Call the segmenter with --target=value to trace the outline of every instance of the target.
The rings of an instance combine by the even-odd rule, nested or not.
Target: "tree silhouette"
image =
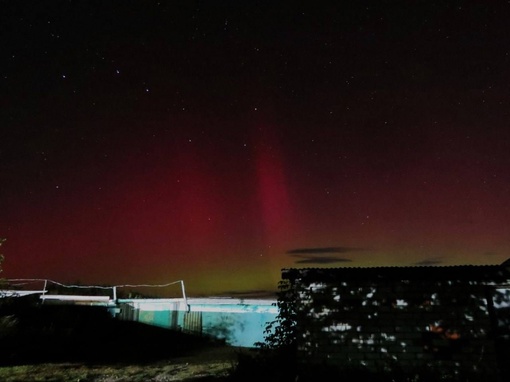
[[[384,373],[407,375],[419,372],[428,375],[434,372],[438,375],[448,376],[448,381],[464,381],[468,374],[470,378],[491,376],[496,381],[502,364],[499,359],[503,349],[508,349],[508,329],[510,302],[507,273],[498,266],[483,267],[420,268],[392,269],[317,269],[291,270],[286,274],[291,284],[286,294],[294,297],[294,306],[286,309],[292,313],[298,361],[322,367],[330,366],[345,370],[365,370]],[[268,338],[274,342],[285,332],[281,330]],[[281,316],[279,322],[286,322]]]

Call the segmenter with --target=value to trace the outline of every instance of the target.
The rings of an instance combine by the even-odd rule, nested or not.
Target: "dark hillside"
[[[18,298],[4,301],[0,307],[0,338],[2,345],[0,349],[0,365],[48,362],[147,362],[172,357],[185,356],[205,347],[219,345],[216,341],[207,338],[133,322],[123,321],[113,318],[104,307],[69,305],[42,305],[30,298]]]

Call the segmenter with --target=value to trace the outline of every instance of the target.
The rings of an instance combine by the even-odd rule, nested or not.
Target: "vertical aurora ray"
[[[297,224],[296,218],[293,208],[292,196],[288,187],[287,171],[283,153],[277,138],[270,128],[265,127],[257,129],[257,137],[255,147],[255,177],[257,184],[257,201],[260,207],[260,219],[264,237],[265,252],[269,257],[269,266],[274,269],[280,269],[282,264],[282,257],[287,250],[295,244]]]
[[[285,171],[280,150],[276,141],[267,129],[260,129],[262,134],[256,145],[256,163],[257,199],[260,204],[262,222],[267,239],[270,240],[284,231],[289,220],[290,204],[288,191],[286,183]]]

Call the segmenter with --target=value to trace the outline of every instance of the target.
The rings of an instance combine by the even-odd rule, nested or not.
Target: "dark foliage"
[[[475,382],[480,381],[480,374],[472,370],[457,370],[453,372],[423,367],[412,370],[408,368],[404,371],[397,362],[380,370],[372,370],[360,367],[347,365],[315,364],[310,363],[305,359],[298,360],[297,353],[297,330],[296,291],[288,281],[284,280],[279,285],[277,305],[279,309],[279,313],[273,322],[268,323],[265,333],[265,342],[256,344],[259,349],[251,354],[240,354],[237,367],[230,376],[231,381],[271,381],[286,382],[297,381],[304,382],[327,381],[356,381],[360,380],[378,382],[434,382],[438,381],[451,382]]]
[[[296,318],[295,303],[296,299],[295,292],[288,280],[282,280],[278,286],[279,290],[277,294],[278,315],[276,317],[275,321],[269,322],[265,330],[265,342],[255,344],[262,349],[288,353],[295,353],[296,347]]]
[[[297,376],[296,361],[296,332],[295,327],[296,323],[295,316],[295,292],[288,281],[284,280],[279,283],[277,297],[278,314],[274,321],[268,323],[265,329],[265,341],[256,343],[256,348],[251,354],[243,353],[239,355],[238,365],[231,375],[231,380],[256,381],[264,380],[267,381],[278,381],[282,382],[295,380]]]

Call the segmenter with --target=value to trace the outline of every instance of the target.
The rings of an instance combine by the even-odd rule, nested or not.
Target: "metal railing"
[[[78,300],[85,298],[92,300],[95,298],[102,301],[107,297],[115,303],[117,300],[117,288],[165,288],[180,283],[181,287],[182,297],[185,305],[188,306],[184,282],[185,281],[181,280],[163,284],[125,284],[109,286],[88,285],[74,284],[70,285],[61,283],[50,279],[19,279],[7,279],[7,285],[17,288],[24,287],[35,282],[44,282],[44,287],[40,290],[32,290],[28,292],[35,294],[39,293],[42,300],[51,299],[72,299],[72,295],[66,295],[69,297],[63,297],[64,295],[53,295],[47,294],[49,284],[55,285],[61,288],[72,289],[90,289],[111,290],[112,297],[106,296],[85,296],[75,295]],[[6,289],[4,290],[0,290],[0,297],[5,296],[17,296],[26,295],[28,291],[23,291],[23,289]]]

